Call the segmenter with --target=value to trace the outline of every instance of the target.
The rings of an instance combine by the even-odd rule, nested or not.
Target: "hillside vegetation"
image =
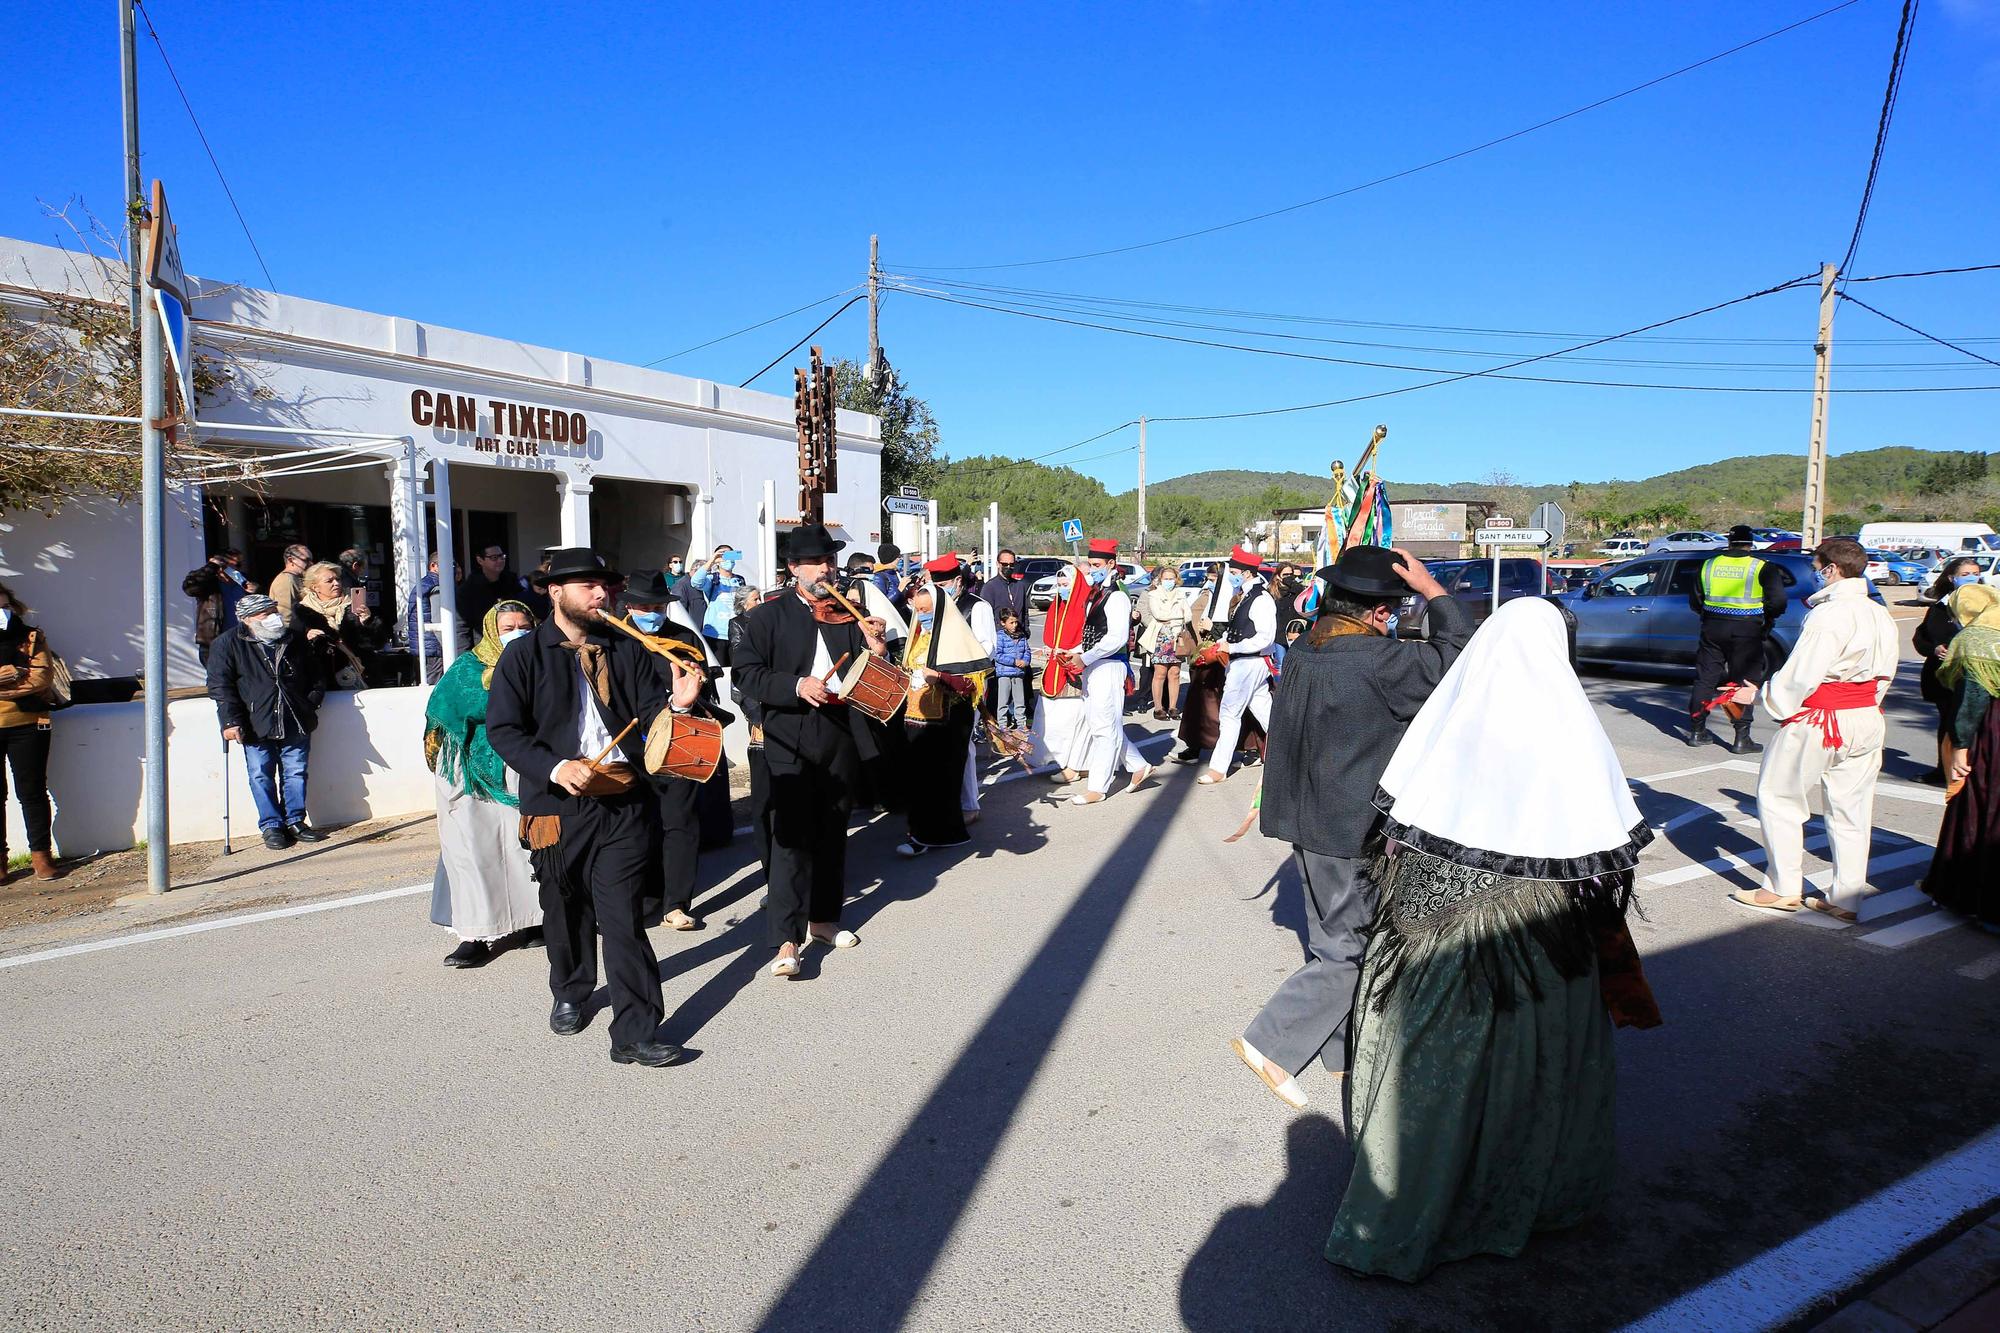
[[[1689,526],[1720,528],[1736,522],[1797,528],[1801,520],[1804,460],[1799,454],[1741,456],[1641,479],[1526,486],[1501,473],[1479,481],[1433,482],[1388,477],[1390,499],[1491,500],[1520,521],[1537,502],[1562,502],[1577,533]],[[948,462],[933,490],[943,523],[976,535],[989,502],[1000,502],[1003,542],[1031,551],[1057,549],[1062,520],[1078,517],[1088,533],[1133,542],[1137,524],[1135,492],[1109,493],[1100,482],[1069,469],[983,456]],[[2000,528],[2000,473],[1989,454],[1944,452],[1898,446],[1833,457],[1829,467],[1830,532],[1853,531],[1863,522],[1884,518],[1980,520]],[[1148,486],[1150,548],[1163,552],[1213,552],[1241,538],[1249,525],[1279,509],[1321,507],[1328,499],[1328,480],[1303,473],[1219,470],[1166,479]]]

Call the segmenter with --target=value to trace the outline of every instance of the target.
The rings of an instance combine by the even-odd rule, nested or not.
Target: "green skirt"
[[[1329,1260],[1353,1270],[1415,1282],[1440,1263],[1476,1254],[1519,1255],[1534,1231],[1572,1226],[1603,1206],[1614,1178],[1614,1053],[1588,928],[1568,885],[1492,875],[1405,849],[1392,862],[1359,985],[1350,1078],[1356,1163],[1324,1252]]]

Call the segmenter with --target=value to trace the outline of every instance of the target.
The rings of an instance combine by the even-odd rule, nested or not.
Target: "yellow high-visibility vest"
[[[1764,562],[1754,556],[1727,554],[1711,558],[1702,565],[1700,580],[1705,611],[1710,614],[1730,616],[1762,616],[1764,608],[1759,576]]]

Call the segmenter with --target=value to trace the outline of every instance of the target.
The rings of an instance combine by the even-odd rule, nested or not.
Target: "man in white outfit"
[[[1763,707],[1779,729],[1764,753],[1757,786],[1758,812],[1767,859],[1764,885],[1753,891],[1736,891],[1730,897],[1748,906],[1789,913],[1807,905],[1845,921],[1853,921],[1865,895],[1875,784],[1881,767],[1885,728],[1880,705],[1896,672],[1900,643],[1896,625],[1884,606],[1871,599],[1863,547],[1849,538],[1830,538],[1814,551],[1815,568],[1823,586],[1808,599],[1811,607],[1792,655],[1764,687]],[[1820,787],[1835,874],[1828,895],[1806,900],[1802,866],[1809,791]]]
[[[1087,791],[1073,798],[1071,804],[1086,805],[1103,801],[1119,768],[1132,773],[1131,789],[1137,789],[1151,775],[1151,768],[1125,735],[1122,718],[1129,668],[1128,662],[1132,617],[1132,600],[1117,581],[1116,541],[1096,538],[1088,544],[1086,568],[1089,601],[1081,645],[1074,655],[1083,669],[1082,683],[1086,738],[1083,762],[1088,771]]]
[[[953,601],[967,622],[973,634],[989,658],[994,655],[997,644],[997,628],[992,604],[967,592],[965,586],[967,570],[959,560],[948,574],[926,565],[938,594]],[[978,821],[980,807],[980,792],[975,760],[977,741],[976,734],[969,739],[961,786],[961,808],[968,824]],[[942,560],[933,564],[942,565]]]
[[[1217,741],[1207,770],[1197,781],[1204,786],[1225,781],[1241,735],[1243,714],[1248,711],[1262,727],[1268,728],[1271,706],[1271,673],[1264,655],[1276,641],[1277,607],[1260,574],[1262,557],[1239,546],[1233,550],[1216,602],[1229,607],[1226,630],[1217,645],[1229,658],[1219,716]]]

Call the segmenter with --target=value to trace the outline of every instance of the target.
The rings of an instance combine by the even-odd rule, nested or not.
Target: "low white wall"
[[[308,770],[308,815],[315,825],[336,826],[434,810],[432,778],[424,763],[422,737],[428,686],[329,693],[314,731]],[[124,704],[80,705],[54,714],[49,783],[54,809],[53,834],[59,855],[74,856],[133,847],[145,837],[144,706],[136,701]],[[223,835],[223,752],[214,704],[206,698],[189,698],[168,705],[169,825],[173,844],[220,840]],[[232,838],[256,838],[257,818],[240,747],[230,746],[227,782]],[[27,849],[17,803],[6,801],[7,847],[16,854]],[[740,718],[724,735],[730,762],[744,763],[747,731]]]

